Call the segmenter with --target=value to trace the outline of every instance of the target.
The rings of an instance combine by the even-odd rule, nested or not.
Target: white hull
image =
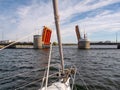
[[[47,89],[44,87],[41,89],[38,90],[71,90],[69,82],[69,78],[68,81],[66,83],[62,83],[60,80],[60,82],[56,82],[52,84],[52,85],[47,87]]]

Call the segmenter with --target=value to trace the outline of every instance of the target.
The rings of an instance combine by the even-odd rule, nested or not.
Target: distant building
[[[106,41],[103,43],[111,43],[111,41]]]
[[[10,40],[3,40],[1,41],[0,42],[1,44],[5,44],[13,42]]]

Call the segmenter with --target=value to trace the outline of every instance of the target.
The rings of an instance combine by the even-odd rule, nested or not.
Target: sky
[[[65,43],[77,43],[77,39],[75,31],[75,25],[79,25],[80,31],[83,36],[84,30],[87,34],[87,36],[90,41],[116,41],[116,33],[117,35],[118,41],[120,41],[120,0],[58,0],[58,5],[60,21],[60,26],[62,42]],[[53,30],[52,33],[52,42],[57,41],[55,28],[53,11],[52,0],[0,0],[0,40],[15,40],[20,39],[34,32],[36,33],[34,34],[41,34],[43,27],[43,26],[47,26]],[[34,36],[30,36],[24,40],[22,41],[32,41]]]

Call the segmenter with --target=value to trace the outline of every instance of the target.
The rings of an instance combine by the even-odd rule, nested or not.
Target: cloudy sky
[[[104,41],[108,40],[115,41],[116,34],[117,32],[119,42],[120,40],[120,0],[59,0],[59,4],[58,2],[59,7],[60,25],[62,41],[64,43],[77,43],[77,40],[75,30],[75,25],[79,25],[82,34],[85,30],[86,31],[88,36],[89,40],[94,41]],[[52,0],[0,0],[0,41],[1,39],[8,40],[15,40],[22,37],[26,36],[31,33],[34,32],[41,34],[42,29],[45,25],[52,29],[53,29],[52,38],[53,41],[56,41],[56,35],[54,23],[53,11]],[[32,36],[25,39],[29,41],[32,40]]]

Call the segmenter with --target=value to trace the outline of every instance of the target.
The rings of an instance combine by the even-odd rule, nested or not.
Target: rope
[[[81,79],[83,83],[87,88],[87,86],[84,80],[80,78],[80,81]],[[95,90],[97,90],[95,86],[91,85]],[[103,84],[99,83],[99,84],[103,85],[104,88],[106,88]],[[80,77],[81,77],[79,73],[78,73]],[[77,80],[78,80],[78,79],[77,78]]]
[[[80,79],[83,83],[85,86],[87,90],[90,90],[86,84],[86,81],[85,83],[84,78],[83,80],[80,74],[80,72],[77,72],[81,78]],[[97,90],[95,86],[91,85],[91,87],[92,87],[96,90]],[[103,85],[104,88],[106,88],[103,84],[99,83],[99,84]],[[76,81],[79,80],[78,78]]]
[[[42,88],[44,83],[46,72],[46,70],[45,70],[43,79],[42,79],[41,90]]]
[[[41,70],[43,69],[36,69],[34,70],[30,71],[32,72],[27,72],[15,75],[1,79],[0,78],[0,82],[8,79],[11,79],[18,76],[22,76],[22,75],[30,73],[36,71]]]
[[[30,83],[28,83],[25,85],[19,87],[14,90],[18,90],[24,88],[25,88],[25,87],[35,83],[43,79],[39,79]],[[48,76],[49,77],[56,75],[56,74],[60,72],[57,72]],[[46,76],[45,78],[47,78]]]
[[[19,76],[33,72],[46,69],[48,67],[46,66],[47,67],[34,69],[30,72],[26,72],[15,75],[10,76],[5,78],[0,79],[0,82],[5,80],[8,79],[15,78],[13,77]],[[50,67],[53,66],[55,66],[55,63],[54,65],[50,65]],[[56,65],[58,65],[57,63]]]
[[[20,87],[15,89],[16,90],[18,90],[30,85],[35,83],[43,79],[39,79],[37,80],[32,82]]]
[[[75,81],[77,68],[74,69],[76,69],[75,72],[73,79],[72,90],[73,90]]]
[[[45,90],[47,90],[48,80],[49,72],[50,66],[51,56],[52,48],[52,44],[50,44],[50,50],[48,62],[48,67],[47,72],[46,81]]]
[[[81,79],[86,88],[86,90],[90,90],[89,89],[87,86],[87,85],[83,79]],[[78,71],[78,73],[80,77],[80,73]]]
[[[14,42],[13,42],[8,45],[1,48],[0,51],[10,46],[15,44],[20,41],[25,39],[30,36],[34,35],[36,33],[37,32],[35,31],[29,34],[30,35],[24,36],[24,37],[19,39]],[[48,26],[53,26],[53,23],[50,25]]]
[[[8,45],[0,49],[0,51],[16,43],[22,40],[23,40],[28,37],[34,34],[35,32],[36,31],[33,32],[26,36],[22,38],[15,41],[16,42],[11,43]]]

